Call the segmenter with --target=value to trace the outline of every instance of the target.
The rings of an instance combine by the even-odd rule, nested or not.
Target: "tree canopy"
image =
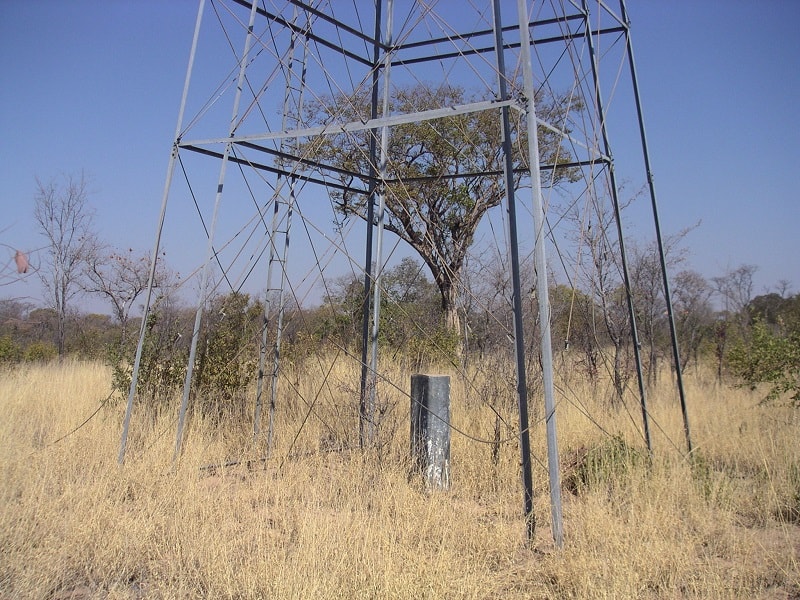
[[[427,265],[440,292],[444,319],[447,326],[457,331],[459,322],[456,305],[460,275],[480,221],[488,210],[499,205],[505,195],[500,110],[458,114],[438,119],[396,125],[390,128],[383,189],[386,209],[385,227],[408,243]],[[334,168],[343,188],[331,192],[341,216],[368,219],[368,200],[364,184],[377,169],[369,152],[371,131],[343,133],[316,138],[303,149],[304,154]],[[448,85],[434,86],[419,84],[399,89],[390,101],[390,114],[407,114],[438,108],[466,104],[476,99],[463,87]],[[338,95],[310,103],[306,108],[307,122],[319,124],[370,119],[370,103],[366,92],[355,97]],[[547,177],[550,185],[578,176],[574,169],[557,167],[573,160],[558,134],[547,128],[539,128],[540,162],[554,167]],[[569,114],[581,108],[566,97],[542,97],[537,105],[537,116],[568,131]],[[514,112],[516,119],[512,124],[513,157],[516,187],[528,171],[524,116]]]

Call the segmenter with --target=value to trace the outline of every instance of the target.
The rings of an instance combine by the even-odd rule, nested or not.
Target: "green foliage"
[[[457,333],[448,329],[441,320],[441,302],[436,285],[429,281],[423,271],[424,267],[412,258],[404,258],[400,264],[386,272],[382,280],[384,291],[379,342],[395,354],[406,358],[416,367],[425,364],[451,361],[456,355],[459,341]]]
[[[746,314],[751,322],[758,320],[787,332],[795,332],[800,331],[800,294],[789,297],[784,297],[776,293],[770,293],[753,298],[746,308]]]
[[[600,442],[590,447],[583,446],[572,452],[566,464],[563,484],[567,490],[577,494],[602,486],[614,485],[637,466],[641,464],[646,455],[629,444],[621,435],[616,435],[605,438]]]
[[[440,324],[431,331],[423,335],[411,337],[405,346],[406,357],[409,359],[412,370],[419,370],[423,368],[438,365],[456,364],[458,357],[460,342],[458,333]]]
[[[424,275],[425,267],[415,260],[407,257],[394,267],[386,271],[381,279],[382,295],[378,342],[380,347],[394,358],[404,359],[415,365],[449,362],[456,356],[459,343],[458,335],[443,324],[441,302],[437,287]],[[305,333],[298,335],[288,351],[296,351],[299,346],[313,350],[321,344],[329,343],[357,354],[360,350],[364,302],[364,282],[352,276],[338,280],[328,295],[325,305],[307,314],[304,321],[309,325]]]
[[[229,416],[236,418],[241,417],[246,409],[245,395],[249,383],[253,381],[257,373],[259,324],[262,312],[261,306],[251,302],[247,294],[232,293],[213,300],[206,312],[199,338],[194,374],[195,395],[193,400],[196,410],[216,421]],[[162,406],[180,393],[184,382],[188,359],[193,312],[158,303],[148,317],[137,385],[137,392],[140,399],[152,408]],[[123,345],[114,346],[109,353],[109,361],[112,367],[114,389],[126,396],[130,387],[137,340],[131,340]]]
[[[196,381],[198,385],[197,408],[205,415],[215,419],[242,417],[248,409],[245,396],[249,382],[254,381],[257,371],[259,342],[260,318],[264,310],[257,304],[250,305],[250,295],[233,292],[212,302],[201,339],[196,368]]]
[[[594,320],[600,309],[595,304],[591,296],[577,289],[563,285],[555,285],[550,288],[551,328],[555,349],[562,348],[566,351],[571,351],[578,359],[580,370],[592,381],[596,381],[599,371],[600,352],[602,344],[608,342],[603,331],[598,330]]]
[[[361,347],[357,344],[360,340],[363,314],[364,290],[363,281],[355,277],[338,279],[335,283],[326,300],[325,304],[310,321],[314,331],[309,337],[314,341],[333,344],[338,347],[345,348],[357,353]]]
[[[753,389],[759,384],[767,384],[770,388],[763,402],[769,402],[777,400],[788,394],[792,405],[800,408],[800,331],[783,332],[769,325],[763,320],[759,319],[753,323],[748,338],[738,341],[729,352],[728,361],[731,368],[736,375],[743,379],[746,385]]]
[[[465,261],[479,225],[485,214],[500,203],[505,195],[504,184],[500,178],[482,175],[503,171],[502,131],[499,111],[492,110],[455,114],[431,121],[398,124],[390,129],[385,166],[387,183],[384,198],[386,211],[384,227],[406,241],[426,264],[440,293],[444,321],[458,331],[457,291]],[[370,173],[372,159],[363,150],[370,145],[371,130],[316,137],[303,147],[301,153],[336,168],[344,191],[331,191],[340,218],[369,218],[368,196],[352,185],[353,173]],[[481,96],[460,86],[418,84],[398,87],[391,98],[389,109],[392,113],[405,114],[480,100]],[[305,104],[305,117],[310,124],[329,124],[331,120],[366,121],[371,116],[371,103],[366,89],[356,95],[335,94],[329,98],[320,98]],[[538,133],[541,164],[556,166],[542,183],[549,186],[576,180],[580,171],[567,165],[573,158],[561,135],[540,126]],[[556,123],[568,134],[583,107],[569,94],[547,96],[542,92],[537,100],[537,115],[545,121]],[[522,115],[514,114],[511,125],[512,159],[514,166],[514,188],[520,186],[527,161],[527,128]]]
[[[145,405],[154,408],[163,405],[179,390],[183,382],[188,356],[188,341],[190,334],[190,317],[161,300],[154,305],[147,321],[137,386],[138,395]],[[108,361],[112,369],[112,384],[114,389],[124,397],[128,394],[131,383],[132,371],[138,339],[128,339],[124,343],[110,346],[108,352]]]
[[[9,335],[0,336],[0,365],[15,363],[21,359],[22,355],[22,350]]]
[[[47,342],[34,342],[27,347],[24,352],[24,360],[28,362],[48,362],[55,359],[58,355],[57,347],[53,343]]]
[[[99,314],[86,314],[75,320],[73,330],[69,332],[67,348],[71,355],[76,355],[82,359],[97,360],[103,360],[106,356],[108,346],[118,343],[119,333],[119,326],[111,321],[111,316]]]

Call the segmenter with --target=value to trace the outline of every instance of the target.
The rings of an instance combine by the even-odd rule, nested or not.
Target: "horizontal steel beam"
[[[515,107],[519,108],[515,100],[494,101],[488,100],[467,104],[428,110],[422,112],[394,115],[362,121],[353,121],[345,123],[330,123],[326,125],[292,130],[240,136],[194,140],[179,143],[179,147],[229,143],[252,142],[331,135],[376,129],[386,126],[394,126],[409,123],[419,122],[493,109],[498,109],[504,106]]]

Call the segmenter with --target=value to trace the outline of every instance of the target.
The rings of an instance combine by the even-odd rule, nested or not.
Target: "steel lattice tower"
[[[119,458],[124,460],[148,318],[154,302],[153,279],[162,244],[177,244],[195,263],[196,313],[179,414],[175,456],[180,454],[201,327],[214,290],[256,289],[263,293],[264,312],[253,426],[256,442],[263,436],[263,409],[268,406],[267,451],[271,448],[278,391],[284,314],[289,301],[302,305],[337,267],[363,280],[361,355],[342,358],[360,364],[360,443],[368,446],[375,436],[376,389],[387,382],[381,372],[378,348],[382,273],[399,242],[385,196],[406,185],[424,185],[424,175],[404,182],[390,163],[389,146],[393,133],[410,124],[425,124],[434,131],[453,116],[486,114],[502,134],[496,168],[448,174],[455,187],[465,178],[491,178],[505,192],[494,214],[505,230],[502,252],[509,270],[514,319],[508,334],[515,348],[524,505],[529,537],[534,529],[526,372],[528,347],[524,341],[521,272],[535,271],[554,539],[560,547],[562,538],[546,245],[559,243],[558,224],[568,212],[596,205],[602,197],[611,211],[637,361],[641,365],[627,263],[617,171],[609,130],[620,123],[638,129],[659,248],[687,440],[691,448],[674,325],[625,2],[612,7],[605,0],[474,0],[462,3],[403,0],[377,0],[373,3],[326,0],[200,0],[191,51],[154,243],[150,285],[134,365]],[[468,90],[467,101],[415,108],[398,100],[412,86],[457,87]],[[319,148],[346,145],[359,149],[351,164],[332,163]],[[360,197],[364,213],[344,222],[334,198]],[[575,174],[560,200],[550,184],[560,168]],[[645,387],[637,368],[645,440],[650,444]],[[545,136],[569,153],[543,156],[538,140]],[[191,218],[173,219],[175,205],[187,207]],[[557,97],[566,111],[540,110]],[[465,148],[471,144],[470,131],[463,131]]]

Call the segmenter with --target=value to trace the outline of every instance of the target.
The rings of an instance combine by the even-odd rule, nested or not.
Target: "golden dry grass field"
[[[655,458],[646,460],[635,414],[608,409],[599,393],[576,379],[559,381],[559,441],[564,472],[564,547],[558,551],[550,538],[544,427],[538,420],[532,429],[537,528],[531,544],[524,540],[517,442],[503,443],[496,461],[486,440],[493,437],[495,415],[473,396],[480,387],[453,378],[452,424],[467,435],[452,433],[452,490],[430,493],[408,476],[408,399],[399,391],[384,391],[389,408],[381,434],[387,443],[371,454],[341,448],[356,436],[354,374],[332,370],[323,393],[313,392],[322,364],[296,375],[297,397],[278,406],[274,451],[268,460],[217,468],[203,467],[250,457],[250,425],[216,427],[196,415],[190,420],[183,456],[172,465],[177,404],[159,414],[136,408],[126,464],[116,463],[124,405],[118,398],[105,405],[81,428],[59,441],[94,412],[110,390],[110,373],[102,364],[69,362],[63,364],[5,368],[0,379],[0,598],[84,599],[95,598],[619,598],[800,598],[800,413],[789,408],[759,406],[757,393],[713,384],[713,376],[686,375],[696,456],[692,467],[682,455],[683,439],[680,411],[668,382],[650,394]]]

